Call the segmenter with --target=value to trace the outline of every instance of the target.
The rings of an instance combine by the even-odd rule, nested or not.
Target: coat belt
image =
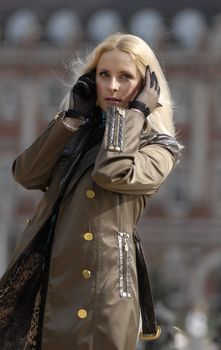
[[[161,333],[161,329],[159,325],[157,325],[155,315],[153,298],[151,288],[150,281],[146,264],[145,258],[142,247],[140,238],[137,232],[135,230],[134,235],[134,241],[136,249],[136,259],[138,282],[139,298],[141,314],[142,322],[142,330],[140,334],[140,340],[154,340],[158,338]]]

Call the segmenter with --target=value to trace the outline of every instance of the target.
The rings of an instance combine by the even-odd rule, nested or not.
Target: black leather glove
[[[144,114],[144,117],[146,117],[153,111],[156,106],[162,106],[162,105],[158,103],[160,91],[160,89],[157,78],[155,72],[151,72],[149,66],[147,66],[146,69],[145,73],[144,82],[141,90],[137,96],[131,101],[129,103],[129,109],[132,108],[139,110]]]
[[[67,117],[75,118],[82,117],[89,120],[92,113],[96,105],[96,92],[95,75],[96,73],[94,69],[92,72],[86,73],[79,77],[76,83],[71,90],[70,95],[69,108],[65,115]]]

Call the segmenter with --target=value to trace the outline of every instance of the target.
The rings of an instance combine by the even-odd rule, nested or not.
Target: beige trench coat
[[[160,187],[174,166],[175,159],[171,153],[159,144],[141,145],[140,138],[144,125],[144,119],[140,113],[132,110],[125,112],[123,139],[123,147],[120,153],[108,148],[108,132],[106,128],[102,144],[90,150],[81,165],[77,177],[70,182],[61,204],[57,222],[51,256],[48,286],[43,322],[42,341],[42,350],[135,350],[139,321],[139,306],[135,251],[132,235],[137,222],[145,207],[146,200]],[[64,127],[62,117],[58,116],[50,124],[47,130],[21,155],[14,162],[13,173],[16,180],[27,189],[41,189],[45,192],[41,200],[17,245],[10,264],[12,264],[40,229],[50,215],[53,205],[59,194],[61,185],[62,170],[56,166],[65,146],[73,137],[80,143],[81,131],[73,132]],[[97,152],[95,165],[93,163],[93,152]]]

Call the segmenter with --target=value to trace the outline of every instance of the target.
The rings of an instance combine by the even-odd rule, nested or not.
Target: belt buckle
[[[156,327],[156,333],[149,334],[145,334],[142,332],[140,332],[139,336],[140,340],[146,340],[150,341],[155,340],[159,338],[161,334],[161,328],[158,324]]]

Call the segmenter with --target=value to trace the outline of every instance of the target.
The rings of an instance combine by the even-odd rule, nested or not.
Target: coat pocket
[[[120,297],[123,298],[131,298],[131,292],[130,294],[131,284],[131,253],[130,234],[123,232],[117,232],[118,245],[119,265],[119,275]]]

